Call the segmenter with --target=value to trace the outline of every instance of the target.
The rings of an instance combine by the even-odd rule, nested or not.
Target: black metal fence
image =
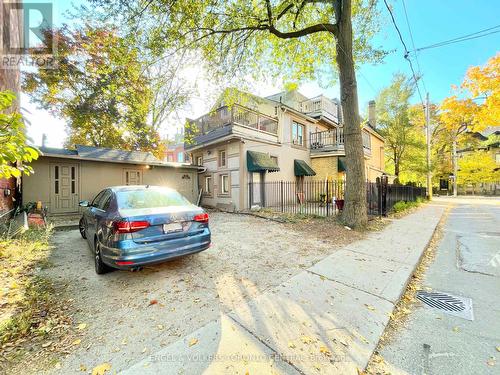
[[[298,214],[306,214],[324,216],[334,215],[343,210],[345,199],[345,181],[296,180],[298,181],[250,182],[248,188],[249,193],[248,200],[248,209],[257,206],[262,208],[271,209],[278,212]],[[399,201],[416,201],[418,197],[425,198],[427,190],[423,187],[388,184],[386,178],[379,179],[375,182],[366,182],[367,196],[367,209],[369,215],[385,215],[392,210],[395,203]]]

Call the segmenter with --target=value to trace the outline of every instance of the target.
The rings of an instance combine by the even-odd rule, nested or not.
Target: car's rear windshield
[[[116,194],[118,206],[121,209],[133,209],[152,208],[161,207],[182,206],[191,204],[186,198],[174,190],[154,188],[146,188],[144,189],[118,191]]]

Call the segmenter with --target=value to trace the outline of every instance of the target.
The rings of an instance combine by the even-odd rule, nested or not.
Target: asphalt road
[[[472,301],[473,321],[419,304],[411,313],[405,326],[397,329],[389,343],[384,345],[379,351],[385,362],[385,370],[393,374],[500,374],[500,198],[462,198],[437,198],[433,204],[452,204],[443,232],[442,240],[438,246],[435,258],[425,273],[424,282],[424,289],[470,298]]]

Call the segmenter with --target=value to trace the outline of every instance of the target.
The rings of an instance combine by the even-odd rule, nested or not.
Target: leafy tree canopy
[[[42,107],[63,118],[68,122],[68,134],[67,145],[82,144],[104,147],[150,150],[161,156],[162,149],[158,130],[148,124],[150,104],[154,100],[149,78],[144,74],[143,65],[138,51],[134,46],[134,36],[119,36],[115,30],[106,27],[98,28],[87,26],[81,29],[71,30],[67,27],[44,34],[47,39],[56,39],[58,47],[57,61],[58,69],[40,69],[36,72],[26,74],[23,84],[23,89],[30,94],[33,100]]]
[[[15,99],[15,95],[9,91],[0,92],[0,178],[20,177],[23,173],[28,175],[33,172],[33,168],[26,164],[38,158],[38,153],[35,148],[27,145],[27,141],[23,119],[20,114],[11,110]]]

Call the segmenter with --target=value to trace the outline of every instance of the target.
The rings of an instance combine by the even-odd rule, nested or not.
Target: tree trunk
[[[342,218],[345,224],[351,227],[364,227],[367,223],[366,190],[366,182],[361,124],[359,115],[357,85],[352,50],[351,0],[343,0],[336,12],[338,23],[338,32],[336,36],[336,59],[339,71],[340,89],[344,123],[344,135],[346,162],[346,184],[344,208]]]
[[[395,173],[394,171],[397,180],[399,183],[400,166],[399,158],[398,157],[396,151],[394,154],[394,159]]]

